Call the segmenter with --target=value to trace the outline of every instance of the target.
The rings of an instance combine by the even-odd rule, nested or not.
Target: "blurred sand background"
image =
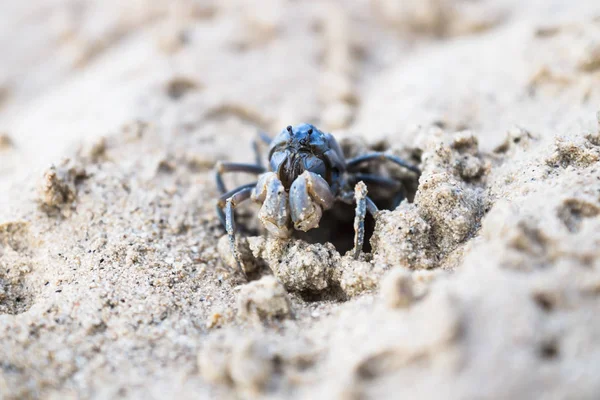
[[[597,1],[518,0],[196,1],[13,1],[0,4],[0,380],[0,398],[341,398],[497,399],[502,398],[596,398],[600,390],[600,135],[600,5]],[[262,263],[247,262],[257,280],[247,283],[231,272],[213,207],[217,192],[211,171],[218,160],[252,161],[251,142],[259,129],[274,134],[287,125],[310,122],[339,137],[349,154],[382,148],[419,162],[423,172],[414,201],[378,217],[370,254],[354,262],[327,244],[280,243],[258,236],[249,239],[249,248]],[[403,171],[390,167],[391,175],[410,181]]]

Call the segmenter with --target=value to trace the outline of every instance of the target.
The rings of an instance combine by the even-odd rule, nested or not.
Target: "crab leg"
[[[398,165],[406,168],[420,175],[421,171],[416,167],[410,164],[399,157],[381,152],[374,152],[368,154],[362,155],[346,161],[346,167],[349,171],[353,169],[359,165],[372,160],[376,160],[383,161],[388,160]]]
[[[239,163],[223,162],[218,162],[216,166],[215,173],[215,178],[218,190],[222,194],[227,192],[225,185],[223,181],[222,175],[227,172],[244,172],[258,175],[266,171],[262,165],[256,165]]]
[[[259,131],[257,137],[252,141],[252,145],[255,156],[255,163],[259,166],[263,166],[263,160],[262,155],[260,150],[260,146],[259,141],[265,144],[270,145],[272,140],[265,132]]]
[[[224,211],[226,204],[226,200],[237,193],[247,188],[253,188],[256,184],[256,182],[244,185],[243,185],[224,194],[220,196],[217,202],[216,211],[219,218],[224,228],[226,228],[226,216]]]
[[[230,247],[235,259],[239,271],[244,275],[245,275],[239,253],[237,250],[235,238],[235,221],[234,208],[242,202],[250,198],[253,189],[252,185],[246,185],[239,188],[230,195],[225,201],[224,213],[225,217],[225,226],[229,239]],[[222,214],[223,212],[222,205],[219,209]],[[220,198],[220,205],[222,201]]]
[[[367,188],[364,182],[361,181],[356,184],[355,189],[354,197],[356,204],[354,226],[355,232],[353,256],[357,260],[364,245],[364,222],[367,211],[368,211],[373,217],[378,210],[376,206],[373,202],[367,195]]]

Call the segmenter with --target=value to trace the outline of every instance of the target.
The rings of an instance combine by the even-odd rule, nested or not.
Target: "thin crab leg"
[[[364,227],[364,221],[367,212],[373,216],[377,213],[378,209],[371,199],[367,195],[367,188],[364,182],[361,181],[356,184],[355,189],[354,197],[356,204],[354,226],[355,234],[354,241],[353,258],[358,259],[362,250],[364,242],[364,236],[365,232]]]
[[[241,189],[225,200],[225,225],[229,240],[230,248],[236,262],[238,270],[245,276],[245,273],[242,267],[241,259],[236,245],[235,234],[235,219],[234,210],[237,205],[251,197],[253,187],[246,187]]]
[[[255,161],[256,165],[261,166],[263,166],[263,161],[262,154],[261,154],[259,141],[263,142],[265,144],[270,145],[272,141],[272,140],[265,132],[259,131],[257,137],[252,141],[252,145],[255,156]]]
[[[219,218],[224,228],[228,227],[227,226],[226,221],[226,216],[224,211],[225,209],[227,199],[239,192],[246,189],[251,189],[255,187],[257,183],[255,182],[249,184],[243,185],[224,194],[220,196],[217,202],[216,211]]]
[[[388,154],[381,152],[374,152],[368,154],[362,155],[346,161],[346,167],[349,171],[353,169],[359,165],[372,160],[376,160],[383,161],[388,160],[396,164],[406,168],[420,175],[421,171],[416,167],[412,165],[400,158],[394,155]]]
[[[246,164],[242,163],[222,162],[218,162],[215,169],[215,178],[217,187],[220,193],[223,194],[227,192],[223,179],[222,175],[227,172],[244,172],[258,175],[265,172],[265,167],[258,165]]]
[[[259,131],[256,137],[252,140],[252,145],[255,156],[255,163],[259,166],[263,166],[263,161],[262,154],[260,148],[260,142],[265,144],[270,145],[272,140],[265,132]]]

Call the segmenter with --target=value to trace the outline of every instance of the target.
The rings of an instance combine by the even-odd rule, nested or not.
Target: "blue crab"
[[[257,141],[253,142],[257,163],[249,164],[218,162],[216,169],[216,184],[221,194],[217,206],[217,213],[227,232],[231,249],[239,269],[243,273],[240,257],[236,247],[234,209],[242,202],[250,199],[262,205],[257,216],[268,232],[280,238],[289,238],[294,229],[306,232],[319,226],[323,211],[332,208],[337,201],[356,205],[354,228],[355,232],[353,254],[355,259],[359,257],[364,241],[364,222],[367,212],[374,216],[379,211],[374,202],[367,196],[367,183],[392,189],[397,193],[401,192],[402,184],[398,181],[385,177],[357,172],[359,168],[369,161],[390,161],[420,175],[420,170],[397,156],[381,152],[368,153],[351,159],[345,159],[340,146],[330,133],[324,133],[311,124],[302,124],[294,127],[289,126],[273,139],[264,134],[260,134],[260,139],[269,145],[268,167],[264,167]],[[223,180],[223,173],[242,172],[258,175],[257,181],[228,191]]]

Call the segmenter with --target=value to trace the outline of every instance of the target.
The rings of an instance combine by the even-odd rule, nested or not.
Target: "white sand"
[[[600,390],[600,322],[600,134],[596,114],[600,108],[600,6],[593,1],[439,0],[329,2],[241,1],[120,1],[9,2],[0,6],[0,229],[0,398],[255,398],[564,398],[593,399]],[[353,152],[380,145],[406,157],[420,157],[423,172],[414,201],[380,214],[372,241],[374,252],[354,262],[326,244],[284,243],[258,237],[251,238],[248,253],[263,259],[252,277],[274,274],[248,284],[230,271],[220,240],[223,232],[214,214],[215,189],[212,168],[217,160],[252,161],[250,142],[259,128],[274,133],[289,125],[307,121],[333,133]],[[390,173],[408,179],[397,167]]]

